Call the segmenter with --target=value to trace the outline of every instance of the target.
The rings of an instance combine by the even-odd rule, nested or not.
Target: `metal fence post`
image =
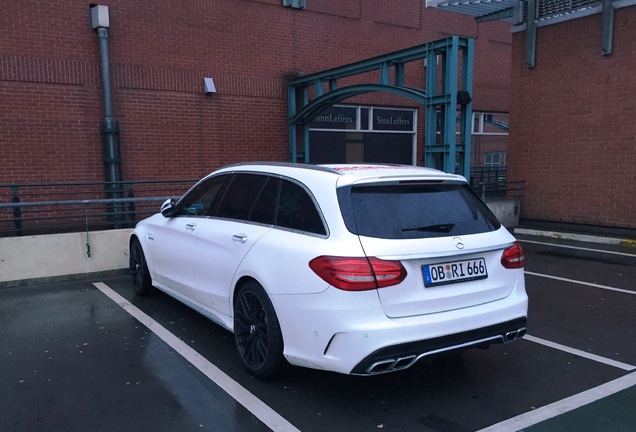
[[[13,221],[17,236],[23,236],[22,224],[23,225],[22,215],[22,211],[20,206],[14,206],[13,209]],[[19,187],[10,187],[13,193],[12,202],[18,204],[22,201],[19,196]]]

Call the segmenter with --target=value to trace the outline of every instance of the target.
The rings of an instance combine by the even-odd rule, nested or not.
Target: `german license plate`
[[[424,278],[425,286],[430,287],[440,285],[487,278],[488,276],[485,260],[482,258],[481,258],[422,266]]]

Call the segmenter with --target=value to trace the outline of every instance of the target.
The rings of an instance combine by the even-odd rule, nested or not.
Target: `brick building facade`
[[[525,187],[521,210],[522,218],[622,228],[636,229],[636,6],[620,7],[614,11],[612,54],[604,55],[601,50],[603,37],[602,14],[598,13],[540,27],[537,32],[536,63],[534,68],[526,68],[525,30],[513,34],[509,152],[509,179],[525,179]]]
[[[421,0],[403,0],[397,5],[378,0],[308,0],[305,11],[283,7],[281,0],[142,0],[136,1],[108,0],[110,23],[109,36],[115,117],[120,127],[123,178],[127,180],[178,179],[199,177],[222,165],[243,160],[288,160],[287,111],[287,80],[299,73],[311,73],[457,34],[475,39],[473,110],[508,112],[511,35],[507,23],[478,24],[470,17],[427,9]],[[98,39],[91,27],[89,2],[78,0],[24,1],[4,2],[0,25],[0,157],[4,162],[0,184],[38,182],[104,181],[104,171],[99,126],[103,116]],[[361,102],[419,108],[413,101],[379,96]],[[211,96],[203,95],[203,77],[213,77],[218,92]],[[418,164],[421,160],[423,113],[418,110]],[[424,80],[417,68],[409,72],[409,79]]]

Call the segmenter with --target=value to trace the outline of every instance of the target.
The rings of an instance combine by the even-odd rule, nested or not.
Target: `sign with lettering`
[[[385,109],[373,108],[373,130],[392,131],[406,131],[411,132],[414,128],[414,121],[413,116],[414,112],[410,110]]]
[[[348,107],[336,106],[328,109],[315,116],[309,127],[313,129],[323,129],[346,130],[356,129],[357,125],[357,111],[356,107]]]

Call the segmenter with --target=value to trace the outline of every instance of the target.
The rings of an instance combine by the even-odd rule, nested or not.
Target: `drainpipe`
[[[91,22],[93,30],[97,30],[99,40],[103,97],[104,118],[100,125],[100,129],[103,152],[103,159],[105,171],[106,193],[107,198],[112,199],[122,198],[122,191],[121,187],[122,176],[119,131],[119,126],[114,117],[109,55],[109,19],[108,6],[98,5],[91,5]],[[110,203],[108,207],[109,220],[116,222],[114,228],[121,228],[122,212],[121,203]]]

